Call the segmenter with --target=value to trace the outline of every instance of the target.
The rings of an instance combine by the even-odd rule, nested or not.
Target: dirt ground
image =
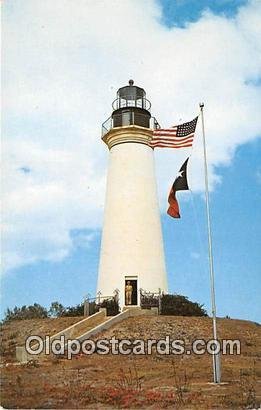
[[[261,400],[261,326],[252,322],[228,319],[218,319],[219,337],[225,339],[241,339],[241,355],[222,355],[222,385],[212,385],[212,357],[208,354],[198,355],[161,355],[155,352],[151,355],[140,356],[136,355],[100,355],[96,353],[89,355],[77,355],[71,360],[52,356],[47,359],[35,361],[25,365],[17,365],[8,344],[12,340],[20,344],[25,336],[34,333],[53,334],[81,318],[63,318],[67,320],[66,324],[60,319],[45,319],[38,321],[23,321],[23,323],[6,325],[2,330],[3,346],[8,349],[3,351],[1,375],[1,405],[5,408],[34,408],[99,409],[132,408],[157,409],[165,408],[204,409],[232,409],[259,408]],[[195,339],[211,339],[211,319],[202,317],[147,316],[130,318],[97,336],[97,338],[140,339],[160,339],[168,335],[173,339],[184,339],[187,346]],[[18,335],[13,337],[14,329]]]

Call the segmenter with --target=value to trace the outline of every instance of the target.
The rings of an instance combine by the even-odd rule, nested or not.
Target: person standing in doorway
[[[126,305],[131,305],[132,303],[132,296],[133,288],[130,281],[127,281],[127,285],[125,287],[125,295]]]

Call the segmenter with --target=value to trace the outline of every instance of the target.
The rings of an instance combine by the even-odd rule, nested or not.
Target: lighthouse
[[[140,294],[142,290],[148,292],[167,291],[167,281],[161,225],[154,165],[154,151],[150,146],[153,130],[158,127],[158,123],[150,112],[151,104],[146,98],[146,94],[143,88],[137,87],[131,79],[128,85],[120,88],[117,93],[117,97],[112,104],[113,111],[111,117],[102,125],[102,139],[109,149],[109,165],[108,169],[104,219],[100,255],[97,290],[102,297],[109,296],[118,290],[120,307],[140,305]]]

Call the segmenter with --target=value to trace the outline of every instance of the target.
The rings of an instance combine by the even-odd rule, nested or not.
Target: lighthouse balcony
[[[152,129],[152,130],[161,128],[155,117],[151,117],[149,113],[144,113],[145,109],[140,109],[137,107],[131,109],[127,108],[125,112],[124,108],[119,108],[119,112],[115,111],[113,113],[102,125],[102,137],[104,137],[111,129],[115,128],[128,126],[132,125],[136,125],[142,127]]]

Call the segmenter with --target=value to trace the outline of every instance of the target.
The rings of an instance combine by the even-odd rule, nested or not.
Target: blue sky
[[[206,123],[209,153],[211,201],[217,306],[218,315],[260,321],[260,193],[261,187],[259,106],[260,102],[260,35],[257,24],[261,11],[257,1],[174,1],[136,2],[114,2],[108,11],[101,1],[86,9],[88,2],[79,0],[79,11],[60,0],[54,6],[48,1],[22,3],[11,0],[4,6],[4,45],[9,39],[10,51],[4,50],[6,57],[4,96],[4,164],[6,168],[4,205],[6,229],[3,243],[5,271],[2,276],[2,312],[7,308],[36,302],[47,306],[56,299],[66,306],[79,303],[86,293],[95,294],[106,180],[107,152],[100,140],[100,125],[110,114],[110,106],[117,89],[133,76],[146,90],[154,114],[163,126],[171,121],[189,120],[197,111],[197,103],[203,99],[206,104]],[[210,301],[202,159],[202,149],[198,126],[189,173],[193,195],[186,193],[180,195],[181,220],[173,220],[165,214],[168,189],[187,152],[177,153],[170,150],[158,150],[155,155],[166,259],[170,290],[202,303],[209,309]],[[128,15],[130,36],[119,42],[119,32],[107,34],[110,21],[114,23],[116,7],[119,18]],[[102,19],[104,31],[96,29],[95,22]],[[157,52],[157,66],[152,58],[152,50]],[[135,42],[139,40],[141,45],[138,51]],[[117,54],[114,44],[122,51]],[[29,27],[27,19],[34,22]],[[63,18],[59,20],[61,9]]]
[[[239,7],[246,4],[248,0],[197,0],[178,0],[174,1],[170,0],[159,0],[159,2],[162,6],[163,12],[162,20],[164,24],[170,27],[176,26],[183,27],[188,23],[197,21],[201,15],[203,11],[209,10],[218,15],[218,14],[226,16],[232,18],[236,14]]]

